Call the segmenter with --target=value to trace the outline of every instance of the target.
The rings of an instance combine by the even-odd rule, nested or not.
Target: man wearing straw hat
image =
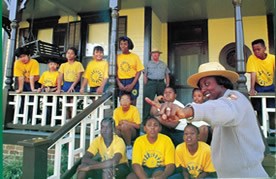
[[[213,127],[213,137],[211,145],[212,153],[212,159],[219,178],[255,178],[259,177],[268,178],[267,174],[262,166],[262,162],[264,157],[264,152],[265,148],[257,122],[256,116],[249,100],[244,95],[237,91],[233,90],[233,84],[238,80],[239,76],[236,72],[226,70],[219,62],[210,62],[200,65],[198,72],[190,76],[187,81],[190,86],[194,87],[199,87],[204,95],[209,100],[202,104],[192,104],[184,108],[174,105],[171,103],[164,103],[160,108],[160,114],[163,119],[170,120],[177,120],[183,118],[185,118],[191,121],[205,121]],[[151,105],[155,105],[153,101],[146,99]]]
[[[169,74],[170,72],[167,66],[164,62],[159,59],[161,53],[162,53],[159,49],[155,48],[151,51],[151,59],[147,64],[144,71],[144,97],[147,97],[152,100],[155,98],[155,95],[159,96],[164,94],[163,93],[165,88],[169,86],[170,82]],[[147,118],[147,117],[150,113],[150,105],[146,103],[144,103],[143,112],[143,119]]]

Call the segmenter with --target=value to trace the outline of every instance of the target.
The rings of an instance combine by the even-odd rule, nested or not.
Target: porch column
[[[10,27],[11,25],[10,44],[8,52],[8,59],[6,65],[6,78],[4,87],[3,92],[3,113],[2,115],[3,119],[6,119],[7,108],[8,102],[8,92],[12,90],[13,90],[12,83],[13,85],[13,66],[15,58],[14,57],[14,53],[16,46],[16,40],[18,28],[18,24],[20,21],[22,16],[22,12],[25,7],[27,0],[6,0],[5,3],[7,4],[7,8],[9,11],[9,19],[11,22]],[[4,44],[2,45],[7,45],[5,44]]]
[[[232,0],[233,6],[234,4],[235,14],[235,31],[236,49],[236,60],[237,58],[236,67],[237,73],[238,73],[240,77],[237,83],[238,83],[237,90],[241,92],[245,95],[248,96],[248,90],[247,90],[245,73],[246,72],[245,65],[244,45],[244,41],[243,28],[241,10],[241,1],[243,0]]]
[[[121,2],[120,0],[110,0],[109,2],[109,6],[111,9],[111,34],[110,41],[109,64],[109,81],[110,85],[109,89],[113,94],[113,108],[114,110],[117,106],[117,88],[116,77],[117,71],[116,67],[117,57],[117,47],[116,43],[118,36],[117,38],[117,33],[118,21],[119,13],[118,13],[120,8]]]

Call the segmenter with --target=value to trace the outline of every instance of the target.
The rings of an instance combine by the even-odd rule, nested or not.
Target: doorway
[[[177,92],[177,100],[178,100],[185,105],[192,102],[192,88],[187,85],[187,78],[191,75],[197,72],[199,65],[208,61],[208,49],[207,51],[208,43],[208,37],[207,20],[201,20],[199,21],[191,21],[185,22],[169,23],[169,68],[171,71],[171,86],[175,88]]]

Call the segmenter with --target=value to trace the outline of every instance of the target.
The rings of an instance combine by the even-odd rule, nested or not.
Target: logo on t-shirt
[[[194,177],[196,177],[202,172],[201,165],[194,162],[189,162],[187,168],[187,169],[191,176],[192,175]]]
[[[150,151],[146,152],[146,153],[143,158],[142,165],[145,166],[149,167],[150,168],[157,167],[161,166],[162,162],[162,159],[160,155],[155,151]]]
[[[96,69],[92,71],[90,75],[90,77],[91,81],[98,84],[102,82],[103,80],[103,75],[102,71]]]
[[[125,61],[123,61],[120,65],[121,70],[124,72],[129,72],[131,68],[130,64]]]

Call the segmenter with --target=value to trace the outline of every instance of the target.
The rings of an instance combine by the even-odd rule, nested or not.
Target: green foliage
[[[22,165],[23,157],[21,156],[6,156],[8,157],[4,157],[3,164],[3,178],[8,179],[17,179],[21,178],[22,174],[23,174],[22,169]]]

